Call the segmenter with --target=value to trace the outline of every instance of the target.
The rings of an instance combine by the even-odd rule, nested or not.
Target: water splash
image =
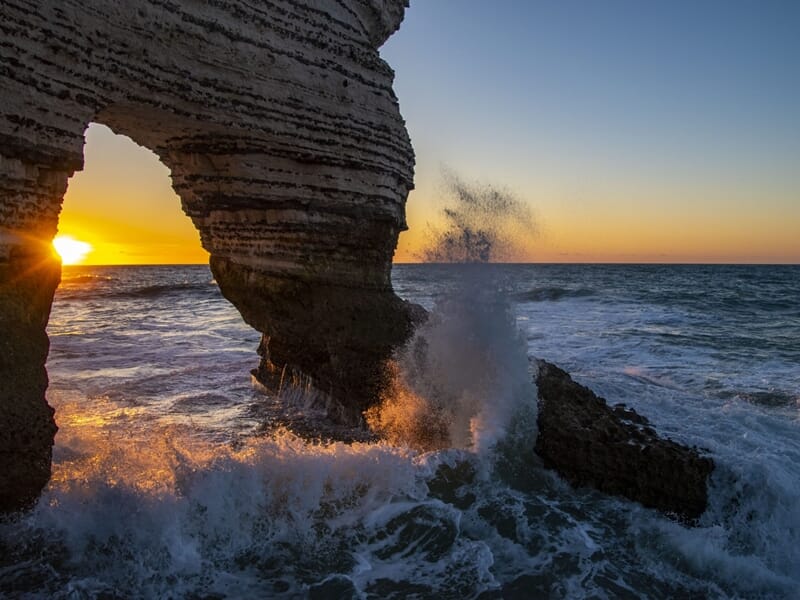
[[[493,185],[476,182],[470,183],[464,181],[452,171],[445,169],[442,174],[446,196],[450,202],[441,210],[442,224],[438,227],[429,226],[428,239],[420,255],[423,262],[436,263],[485,263],[505,261],[522,254],[522,246],[536,231],[530,208],[510,191]]]
[[[201,597],[251,597],[272,587],[273,593],[291,590],[287,597],[296,597],[303,586],[323,579],[331,573],[348,573],[356,566],[350,548],[357,543],[362,520],[397,497],[407,500],[424,498],[426,490],[412,452],[384,444],[311,443],[283,430],[232,445],[210,445],[187,429],[172,426],[151,428],[147,436],[110,436],[107,424],[72,421],[63,423],[61,446],[50,485],[33,512],[19,520],[0,525],[0,541],[9,543],[9,558],[24,568],[10,567],[0,557],[0,596],[10,589],[32,591],[31,597],[190,597],[202,590]]]
[[[514,246],[512,231],[533,228],[527,207],[510,193],[492,186],[466,183],[449,171],[443,175],[453,202],[443,209],[445,227],[433,232],[424,253],[427,261],[455,263],[456,284],[447,295],[439,300],[428,320],[419,327],[391,365],[392,382],[381,404],[368,411],[367,421],[371,428],[395,443],[404,443],[423,450],[451,447],[466,448],[482,453],[492,447],[504,434],[515,412],[535,410],[536,391],[529,368],[526,345],[516,327],[509,302],[498,283],[496,270],[488,263],[506,255]]]
[[[525,344],[517,331],[508,306],[503,297],[480,285],[482,276],[475,279],[475,285],[458,289],[462,294],[471,288],[471,293],[445,298],[438,303],[428,321],[419,328],[393,364],[393,383],[383,403],[367,414],[368,424],[395,443],[405,443],[424,450],[448,447],[469,448],[480,453],[492,446],[503,434],[514,413],[519,410],[535,410],[536,391],[530,373]]]

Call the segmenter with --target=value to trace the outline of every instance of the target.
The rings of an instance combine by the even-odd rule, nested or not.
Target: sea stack
[[[221,291],[263,336],[260,376],[290,372],[304,376],[341,404],[342,419],[357,419],[382,385],[382,363],[410,333],[412,309],[392,292],[389,270],[399,231],[405,229],[404,204],[413,183],[414,154],[392,89],[393,73],[377,50],[400,25],[407,0],[276,0],[272,2],[159,2],[113,3],[97,0],[49,0],[3,3],[0,140],[0,512],[29,505],[48,480],[55,423],[45,399],[48,342],[45,329],[61,269],[50,248],[68,178],[83,165],[84,132],[91,122],[102,123],[155,152],[168,168],[184,210],[199,231]]]

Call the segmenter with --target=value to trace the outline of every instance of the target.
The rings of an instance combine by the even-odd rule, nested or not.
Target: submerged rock
[[[546,466],[555,470],[573,485],[593,487],[603,492],[625,497],[688,522],[697,518],[705,511],[707,504],[707,480],[715,466],[711,458],[702,455],[698,449],[687,447],[661,437],[651,428],[647,419],[623,405],[610,406],[589,389],[573,381],[569,374],[551,363],[539,360],[536,380],[539,395],[538,434],[535,449]]]

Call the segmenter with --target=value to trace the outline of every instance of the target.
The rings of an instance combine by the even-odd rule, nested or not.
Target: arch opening
[[[209,253],[201,246],[199,234],[182,210],[180,198],[172,188],[169,170],[153,152],[124,135],[117,134],[105,125],[91,123],[85,132],[84,168],[70,178],[59,218],[57,238],[67,238],[88,244],[92,247],[77,261],[61,261],[65,263],[100,265],[163,264],[207,264]]]
[[[91,476],[91,471],[100,468],[129,483],[141,475],[152,486],[165,485],[164,448],[176,434],[230,441],[245,429],[258,424],[252,407],[257,400],[248,376],[260,334],[245,323],[236,308],[222,297],[208,266],[208,253],[201,247],[199,234],[182,210],[180,199],[172,188],[169,170],[154,153],[103,125],[92,124],[87,128],[84,169],[71,177],[63,202],[56,240],[65,235],[91,247],[81,262],[63,266],[61,282],[55,293],[47,329],[50,345],[46,366],[49,376],[47,398],[59,428],[53,449],[52,480],[62,485]]]

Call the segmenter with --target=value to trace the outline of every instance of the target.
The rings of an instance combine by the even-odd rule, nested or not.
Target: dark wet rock
[[[715,463],[697,449],[684,446],[658,436],[645,417],[622,405],[611,407],[589,389],[573,381],[569,374],[551,363],[539,360],[536,380],[539,397],[538,434],[535,449],[547,467],[552,468],[573,485],[593,487],[603,492],[625,497],[688,522],[695,520],[705,511],[707,504],[707,482]]]
[[[361,413],[376,401],[388,382],[385,366],[396,348],[408,339],[418,318],[419,307],[400,299],[388,287],[380,290],[295,281],[277,280],[267,276],[243,277],[240,267],[212,258],[211,265],[223,293],[240,311],[247,322],[264,333],[258,350],[262,360],[252,375],[272,392],[291,386],[313,386],[320,394],[320,400],[333,420],[341,424],[356,425],[361,424]]]
[[[728,397],[739,398],[745,401],[753,404],[770,408],[790,407],[800,405],[800,397],[794,393],[791,393],[780,390],[772,390],[770,391],[764,391],[742,392],[728,395]]]

